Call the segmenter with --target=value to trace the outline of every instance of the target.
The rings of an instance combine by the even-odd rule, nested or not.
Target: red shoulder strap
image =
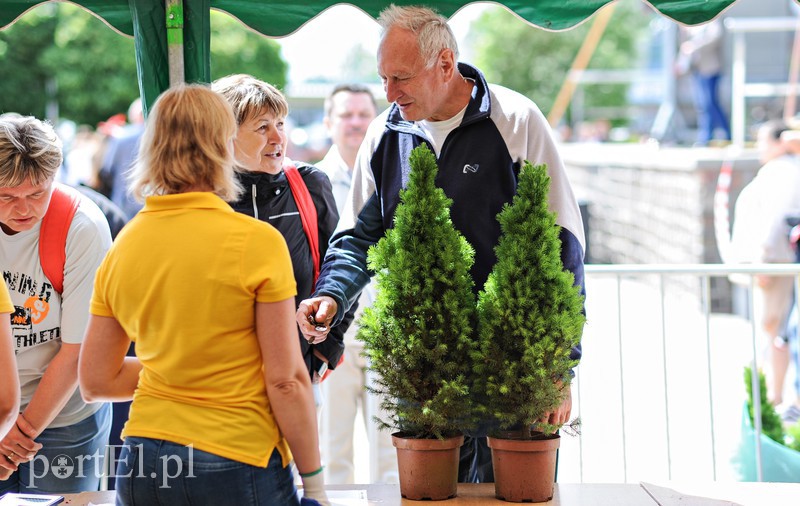
[[[284,166],[284,171],[300,214],[303,227],[307,237],[312,256],[314,271],[313,284],[316,284],[319,275],[320,263],[318,230],[317,215],[316,208],[306,185],[298,171],[294,165]],[[328,377],[333,370],[328,368],[319,381],[324,381]],[[337,366],[342,364],[344,360],[344,354],[339,359]]]
[[[284,166],[284,171],[286,175],[290,188],[300,214],[303,228],[307,237],[312,256],[314,271],[312,287],[316,282],[319,275],[320,264],[318,231],[317,214],[316,209],[308,189],[299,172],[294,165]]]
[[[69,228],[80,202],[80,196],[76,190],[60,184],[55,183],[48,209],[41,223],[39,239],[39,253],[40,263],[45,275],[58,293],[63,293],[64,269],[66,258],[66,244]]]

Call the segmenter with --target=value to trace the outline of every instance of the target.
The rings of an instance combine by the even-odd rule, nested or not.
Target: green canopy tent
[[[333,0],[178,0],[71,0],[76,4],[90,11],[119,32],[134,37],[140,91],[146,107],[153,103],[157,96],[170,86],[170,70],[175,77],[176,50],[181,79],[190,82],[210,82],[210,8],[229,13],[253,29],[267,36],[279,37],[290,34],[326,9],[340,2]],[[582,22],[612,0],[502,0],[497,1],[531,24],[550,30],[568,29]],[[664,15],[684,24],[698,24],[709,21],[737,0],[649,0],[649,4]],[[472,0],[352,0],[348,2],[373,17],[377,17],[381,10],[392,2],[397,5],[426,4],[434,6],[445,16],[451,16]],[[0,29],[10,24],[28,10],[48,0],[3,0],[0,4]]]

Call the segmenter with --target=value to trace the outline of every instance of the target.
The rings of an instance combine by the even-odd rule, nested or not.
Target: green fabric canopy
[[[183,33],[173,36],[171,40],[182,39],[183,47],[185,81],[190,82],[208,82],[210,78],[210,8],[226,12],[260,33],[274,37],[288,35],[328,8],[341,2],[332,0],[183,0]],[[149,106],[161,92],[169,87],[168,36],[165,0],[73,0],[71,1],[94,13],[117,31],[134,37],[140,88],[144,103]],[[499,0],[498,2],[532,24],[546,29],[557,30],[567,29],[579,24],[612,0]],[[648,0],[649,4],[664,15],[684,24],[699,24],[712,19],[737,0]],[[388,4],[404,5],[425,4],[434,6],[441,14],[450,17],[471,0],[352,0],[348,2],[375,18]],[[46,2],[46,0],[1,0],[0,5],[0,28],[7,26],[29,9]]]

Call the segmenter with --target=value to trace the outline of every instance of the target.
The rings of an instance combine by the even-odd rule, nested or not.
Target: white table
[[[617,484],[556,484],[553,499],[545,503],[537,503],[549,506],[765,506],[795,506],[800,504],[800,484],[720,482],[692,483],[665,482],[661,483]],[[504,505],[515,504],[494,499],[494,484],[459,484],[457,497],[443,502],[412,501],[401,498],[398,485],[371,485],[329,486],[328,490],[366,490],[368,506],[437,505],[445,506],[480,505]],[[65,494],[65,506],[84,506],[90,504],[114,504],[114,491]]]

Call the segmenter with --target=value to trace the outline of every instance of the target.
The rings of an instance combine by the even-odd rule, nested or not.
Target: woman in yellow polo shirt
[[[294,319],[295,282],[285,241],[274,227],[234,211],[226,202],[236,199],[240,189],[234,178],[233,140],[237,128],[231,107],[220,95],[201,85],[181,85],[164,92],[157,100],[148,119],[132,181],[134,196],[145,197],[145,206],[122,230],[97,272],[90,310],[92,314],[80,358],[79,377],[82,394],[89,401],[117,401],[133,399],[129,417],[122,434],[125,441],[116,474],[117,504],[299,505],[289,465],[293,457],[304,482],[304,496],[327,504],[321,472],[312,387],[299,350]],[[131,339],[136,345],[137,357],[125,357]]]
[[[0,438],[4,437],[8,431],[14,424],[19,414],[20,400],[20,390],[15,357],[12,344],[12,335],[8,313],[13,314],[15,310],[10,298],[5,282],[0,282],[0,293]],[[10,453],[0,457],[12,462],[17,458],[15,454]]]

